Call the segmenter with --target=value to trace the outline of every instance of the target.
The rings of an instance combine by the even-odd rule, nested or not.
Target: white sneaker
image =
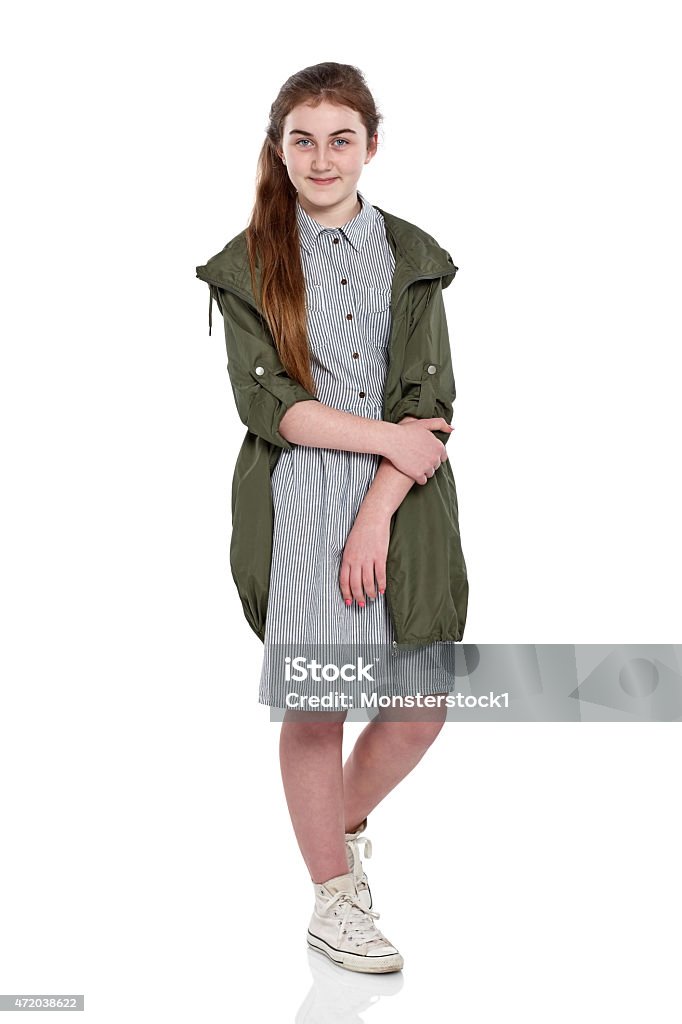
[[[401,970],[404,962],[399,952],[376,927],[374,920],[380,916],[377,912],[367,909],[358,897],[352,872],[315,884],[315,907],[310,922],[307,935],[308,945],[327,955],[333,962],[347,969],[369,973],[381,973]]]
[[[371,858],[372,852],[371,840],[367,837],[359,834],[368,826],[366,817],[354,832],[345,834],[347,860],[349,870],[354,877],[358,897],[367,909],[371,909],[373,904],[371,892],[360,854],[359,845],[364,843],[364,853],[367,859]]]

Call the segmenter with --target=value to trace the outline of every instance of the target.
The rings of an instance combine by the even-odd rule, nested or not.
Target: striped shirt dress
[[[393,647],[395,635],[385,594],[366,599],[366,606],[346,605],[338,582],[345,543],[381,461],[380,455],[300,445],[281,451],[271,477],[274,522],[270,582],[258,702],[274,707],[338,711],[343,707],[371,707],[373,699],[450,691],[455,688],[455,642],[438,642],[396,652]],[[382,419],[384,383],[388,367],[388,346],[391,329],[391,290],[395,261],[387,239],[383,215],[357,191],[362,210],[340,228],[323,227],[296,202],[296,209],[306,292],[307,322],[312,372],[320,402],[361,417]]]

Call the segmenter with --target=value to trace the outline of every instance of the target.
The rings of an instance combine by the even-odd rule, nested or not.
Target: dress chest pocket
[[[323,312],[326,308],[324,290],[323,285],[311,282],[306,282],[305,291],[306,311],[312,313]]]
[[[372,347],[385,351],[387,347],[391,320],[390,316],[391,306],[391,288],[380,286],[363,286],[358,290],[357,297],[360,317],[366,342]]]
[[[383,312],[390,309],[391,303],[391,288],[380,286],[369,286],[363,285],[358,292],[358,301],[360,306],[363,311],[371,314]]]

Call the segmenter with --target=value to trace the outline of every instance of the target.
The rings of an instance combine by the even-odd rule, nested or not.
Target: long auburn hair
[[[277,151],[283,149],[284,121],[291,110],[303,102],[317,107],[323,100],[355,109],[366,128],[368,144],[383,119],[367,86],[362,72],[355,66],[333,62],[323,62],[303,69],[288,78],[271,106],[265,139],[258,159],[255,201],[246,233],[252,290],[256,296],[256,264],[260,269],[260,304],[281,361],[288,375],[313,394],[317,392],[311,371],[306,323],[305,282],[300,254],[298,226],[296,214],[297,192]]]

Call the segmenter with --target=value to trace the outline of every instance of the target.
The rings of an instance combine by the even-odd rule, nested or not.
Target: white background
[[[471,586],[466,643],[672,643],[679,640],[680,257],[679,39],[672,4],[591,2],[322,6],[35,3],[5,13],[0,56],[3,91],[2,342],[2,588],[0,993],[83,993],[91,1021],[294,1019],[313,984],[305,937],[313,892],[291,829],[279,775],[278,732],[256,698],[262,646],[244,620],[228,563],[231,471],[245,431],[233,405],[218,309],[208,338],[208,289],[193,274],[249,221],[256,165],[270,106],[285,78],[307,65],[330,59],[360,66],[384,116],[379,151],[359,183],[368,200],[428,230],[452,254],[460,273],[445,294],[457,390],[450,456],[457,481],[462,538]],[[679,1020],[679,843],[672,811],[679,777],[678,731],[669,725],[448,725],[418,767],[370,818],[374,855],[367,867],[384,929],[406,957],[402,991],[390,995],[387,979],[317,981],[313,996],[371,1021],[485,1021],[507,1014],[530,1021]]]

